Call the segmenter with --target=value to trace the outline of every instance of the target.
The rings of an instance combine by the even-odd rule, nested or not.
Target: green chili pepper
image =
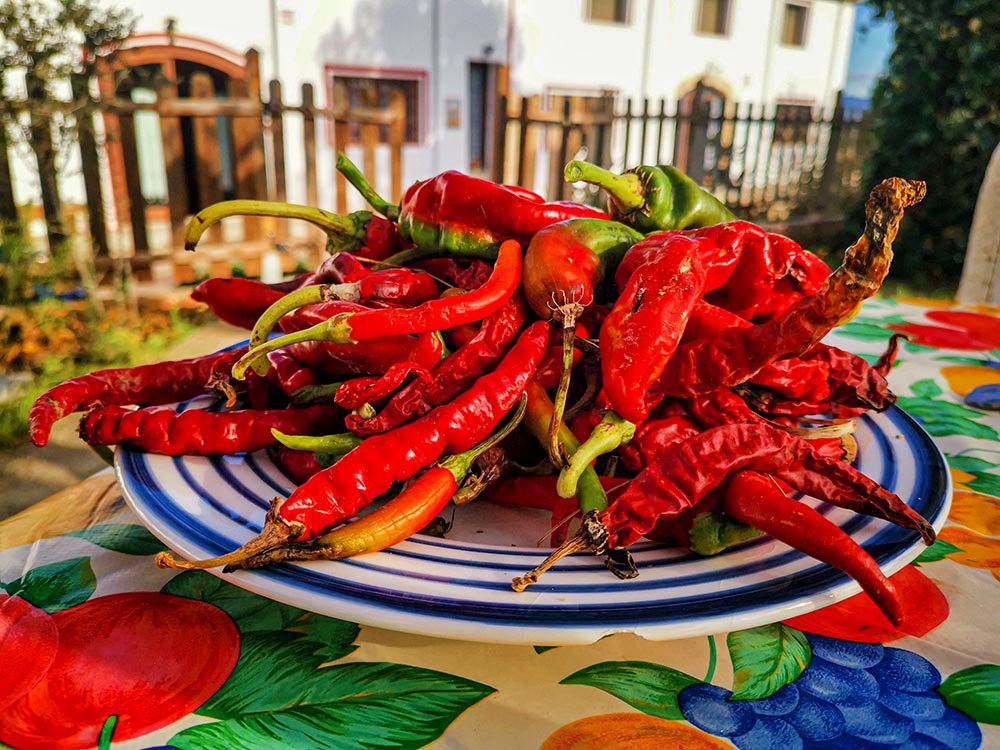
[[[584,181],[601,187],[609,193],[609,211],[614,219],[629,225],[642,232],[682,229],[709,226],[735,220],[735,215],[717,198],[699,186],[680,170],[668,165],[649,166],[643,165],[618,175],[592,164],[581,161],[571,161],[565,168],[564,175],[567,182]]]

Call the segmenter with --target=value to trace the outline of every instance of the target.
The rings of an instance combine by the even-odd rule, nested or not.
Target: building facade
[[[221,97],[249,47],[258,50],[265,93],[269,79],[281,80],[287,103],[297,103],[301,84],[313,84],[319,105],[329,105],[335,97],[376,104],[401,93],[406,107],[403,184],[446,169],[489,172],[492,128],[499,92],[513,96],[552,95],[683,100],[700,79],[717,101],[787,106],[831,106],[845,81],[855,10],[851,0],[325,0],[227,0],[213,3],[202,0],[125,0],[138,17],[137,34],[129,45],[133,57],[151,65],[170,46],[178,79],[193,70],[211,71]],[[144,112],[136,127],[144,196],[152,203],[168,199],[165,176],[157,163],[157,115]],[[285,157],[288,200],[305,201],[301,119],[285,118]],[[333,138],[330,131],[318,142],[317,167],[320,205],[334,206]],[[83,184],[71,161],[59,185],[65,203],[83,202]],[[15,190],[20,203],[38,200],[32,174],[14,160]],[[389,165],[381,155],[375,164],[381,181]],[[233,159],[223,144],[220,159]],[[140,89],[132,98],[149,95]]]

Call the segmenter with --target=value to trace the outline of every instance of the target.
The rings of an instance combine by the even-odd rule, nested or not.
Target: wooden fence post
[[[301,92],[305,165],[306,199],[307,205],[318,206],[318,187],[316,161],[315,118],[314,90],[312,83],[302,83]]]
[[[120,144],[123,158],[126,189],[133,242],[133,247],[137,256],[146,254],[149,248],[145,215],[145,202],[141,188],[134,123],[134,116],[130,113],[122,112],[118,114]]]
[[[220,155],[217,118],[213,116],[193,117],[193,124],[199,207],[204,207],[222,200]],[[214,99],[215,94],[213,81],[207,73],[199,72],[192,75],[190,86],[192,99]]]
[[[236,157],[236,197],[243,199],[265,199],[266,193],[263,116],[262,112],[254,117],[233,117],[233,138]],[[259,52],[251,47],[246,53],[245,79],[233,79],[229,86],[234,97],[249,99],[262,104],[259,65]],[[244,217],[244,237],[248,240],[258,239],[261,235],[262,223],[257,217]]]
[[[508,98],[506,94],[502,94],[499,98],[497,115],[494,119],[495,126],[494,137],[494,151],[492,169],[492,177],[494,182],[500,183],[504,182],[508,115]]]
[[[283,108],[281,84],[277,79],[269,82],[269,99],[267,108],[271,118],[270,131],[271,129],[274,175],[274,200],[281,202],[286,201],[286,187],[285,158],[283,128]]]
[[[76,114],[76,126],[81,157],[81,167],[87,203],[87,211],[91,238],[96,256],[107,256],[109,251],[104,212],[104,201],[96,139],[94,128],[94,115],[90,108],[89,79],[81,74],[73,74],[70,79],[72,95],[75,101],[87,105]]]
[[[563,169],[566,164],[570,133],[573,127],[570,117],[571,100],[569,96],[563,96],[562,117],[560,124],[560,138],[558,154],[556,162],[550,169],[550,186],[548,195],[551,200],[559,200],[563,198],[567,184],[563,178]]]
[[[187,183],[184,161],[184,148],[180,117],[162,116],[159,119],[167,185],[168,207],[173,243],[180,244],[188,215],[192,209]],[[177,97],[176,68],[171,60],[169,65],[164,66],[168,82],[157,91],[158,100],[168,102]]]
[[[517,186],[524,186],[525,180],[526,150],[528,131],[528,118],[529,98],[522,95],[520,111],[518,116],[519,126],[518,167],[517,170]]]
[[[4,224],[17,225],[19,221],[19,216],[13,193],[12,180],[9,158],[9,147],[6,116],[1,116],[0,121],[0,222]]]
[[[845,112],[843,106],[842,98],[843,92],[838,90],[831,124],[829,140],[827,146],[823,171],[820,183],[820,204],[826,204],[832,199],[837,188],[837,160],[840,147]]]

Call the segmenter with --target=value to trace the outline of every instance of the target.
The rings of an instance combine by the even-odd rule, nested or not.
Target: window
[[[812,114],[812,105],[801,103],[778,103],[774,114],[775,122],[774,141],[778,143],[805,143]]]
[[[587,19],[591,21],[623,24],[628,22],[628,0],[588,0],[587,7]]]
[[[809,10],[808,6],[795,3],[785,3],[782,25],[781,44],[788,46],[801,47],[805,45],[806,30]]]
[[[408,143],[419,143],[421,138],[421,119],[420,98],[422,94],[422,78],[403,78],[341,75],[334,70],[333,85],[334,106],[346,106],[351,109],[362,107],[384,109],[401,95],[405,108],[404,141]],[[349,142],[357,142],[360,138],[360,125],[352,122],[348,135]],[[389,126],[379,126],[379,142],[389,142]]]
[[[727,36],[729,32],[729,20],[731,4],[731,0],[701,0],[696,30],[700,33]]]

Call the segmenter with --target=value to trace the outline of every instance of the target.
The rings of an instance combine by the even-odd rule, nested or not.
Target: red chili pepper
[[[401,361],[410,361],[429,369],[434,368],[441,360],[443,353],[443,343],[437,334],[430,332],[417,335],[402,335],[351,344],[345,343],[309,342],[295,344],[285,349],[295,360],[318,371],[331,375],[350,374],[381,374],[386,372],[392,364]],[[300,308],[282,318],[279,324],[282,330],[288,333],[304,330],[321,323],[336,315],[369,309],[354,303],[336,301]]]
[[[816,400],[825,399],[829,394],[829,366],[821,361],[806,362],[799,358],[787,358],[766,365],[751,378],[749,382],[769,388],[790,398]],[[748,328],[753,324],[734,313],[700,300],[693,309],[682,339],[682,345],[695,341],[715,337],[730,328]]]
[[[298,392],[317,383],[317,372],[312,368],[302,364],[287,350],[279,350],[270,354],[268,358],[271,365],[267,375],[268,381],[275,385],[287,396],[291,398]]]
[[[468,291],[479,287],[488,280],[492,272],[492,265],[478,259],[463,262],[452,258],[430,258],[416,261],[412,264],[413,268],[427,272],[433,277],[444,280],[461,289]]]
[[[272,304],[283,297],[285,293],[273,289],[268,285],[255,280],[239,278],[211,278],[202,282],[191,291],[191,299],[205,303],[220,320],[248,330],[252,329],[260,315]]]
[[[480,330],[470,342],[434,367],[429,383],[414,382],[401,389],[378,414],[368,420],[352,413],[344,420],[348,429],[359,435],[370,435],[386,432],[406,422],[424,415],[436,406],[446,403],[470,386],[502,357],[515,338],[526,318],[526,311],[519,295],[515,295],[499,310],[484,321]]]
[[[892,258],[892,246],[904,208],[920,201],[927,190],[924,183],[891,178],[877,185],[867,201],[865,234],[845,253],[843,264],[829,277],[820,291],[800,299],[778,317],[748,328],[731,328],[710,340],[695,341],[679,347],[663,373],[662,385],[668,395],[711,391],[745,382],[765,366],[780,358],[798,355],[808,350],[832,329],[852,316],[862,301],[875,293],[886,275]]]
[[[627,547],[662,523],[666,522],[697,506],[709,493],[738,471],[748,470],[774,475],[801,491],[841,507],[883,519],[918,532],[928,545],[935,540],[935,532],[928,522],[899,498],[847,464],[819,456],[806,441],[765,424],[732,424],[707,430],[667,450],[657,463],[643,469],[605,511],[587,514],[580,532],[552,554],[538,568],[514,580],[513,587],[520,591],[537,580],[538,576],[567,554],[588,549],[599,554],[606,550]],[[637,571],[620,572],[621,577],[633,577]]]
[[[90,412],[80,422],[80,436],[89,443],[100,445],[126,444],[147,452],[169,455],[205,455],[253,452],[278,442],[271,433],[273,428],[288,433],[315,434],[328,430],[331,423],[343,414],[341,408],[330,405],[317,405],[300,409],[248,410],[213,412],[201,409],[189,409],[181,413],[168,406],[153,406],[132,410],[117,406],[100,407]]]
[[[74,412],[82,411],[99,404],[107,405],[114,404],[158,405],[184,400],[206,393],[213,382],[247,351],[243,348],[228,350],[193,359],[170,361],[136,367],[101,370],[62,382],[39,396],[30,409],[28,419],[29,433],[34,444],[40,447],[46,444],[53,424],[59,419]]]
[[[654,261],[642,264],[632,273],[602,328],[600,335],[601,360],[604,390],[614,410],[626,419],[636,423],[643,422],[654,404],[649,399],[649,391],[661,376],[679,341],[689,315],[705,286],[705,272],[700,263],[700,249],[697,242],[682,235],[675,235],[663,244],[670,244],[670,252],[665,252]]]
[[[449,171],[427,180],[417,182],[405,191],[399,206],[390,204],[378,196],[356,166],[341,153],[338,157],[337,168],[359,191],[374,209],[390,219],[398,219],[400,235],[420,248],[428,248],[477,257],[494,258],[501,242],[510,239],[526,242],[543,227],[573,218],[609,219],[606,213],[587,206],[539,203],[534,199],[524,197],[523,192],[454,171]]]
[[[309,478],[323,470],[323,467],[312,452],[308,451],[290,449],[279,443],[269,447],[268,449],[276,465],[298,485],[305,483]]]
[[[188,568],[238,564],[250,557],[290,542],[309,539],[355,515],[375,498],[387,491],[394,482],[406,480],[447,453],[462,453],[490,434],[523,393],[541,358],[548,340],[548,325],[540,321],[528,328],[494,371],[480,378],[472,388],[447,405],[439,407],[417,420],[387,433],[370,437],[328,469],[312,477],[285,501],[275,499],[260,535],[237,551],[212,560],[193,562],[177,561],[165,553],[157,557],[160,566]]]
[[[403,361],[393,364],[383,376],[359,378],[345,382],[338,387],[334,399],[335,403],[347,410],[359,409],[366,404],[373,404],[386,398],[396,390],[410,375],[417,375],[411,384],[423,387],[431,380],[431,372],[424,367],[412,362]]]
[[[263,216],[279,218],[304,220],[315,225],[327,234],[327,252],[351,251],[362,257],[381,260],[400,249],[401,245],[396,227],[392,221],[372,215],[370,211],[360,211],[345,215],[337,215],[318,208],[286,203],[251,200],[232,200],[214,204],[198,212],[189,222],[185,230],[184,243],[186,250],[194,250],[201,237],[208,228],[225,218],[233,216]]]
[[[904,609],[897,590],[882,572],[876,561],[845,532],[810,506],[788,497],[766,476],[752,471],[742,471],[735,474],[726,486],[722,508],[731,517],[758,529],[820,561],[839,569],[857,581],[895,626],[901,622]]]
[[[884,519],[919,532],[929,544],[934,540],[934,531],[926,521],[895,495],[848,465],[819,457],[806,441],[768,425],[743,423],[713,428],[673,447],[659,462],[640,473],[601,519],[607,525],[611,547],[622,547],[633,543],[654,525],[657,519],[675,514],[691,506],[735,471],[747,469],[776,475],[799,490],[842,507]]]
[[[680,442],[700,433],[703,429],[685,416],[677,414],[660,418],[647,420],[638,426],[634,438],[620,449],[620,454],[623,465],[631,471],[638,471],[659,461],[665,450]]]
[[[304,341],[324,341],[336,343],[352,343],[405,334],[427,332],[484,319],[502,307],[518,289],[521,276],[521,249],[515,241],[509,241],[502,244],[491,278],[477,289],[458,296],[432,300],[413,308],[399,309],[364,310],[338,314],[314,327],[260,343],[233,367],[233,376],[239,378],[251,364],[273,350]]]
[[[524,411],[522,395],[521,406],[509,422],[498,432],[467,451],[450,456],[423,473],[404,488],[399,494],[377,509],[306,544],[293,544],[253,558],[238,566],[242,568],[259,567],[281,561],[300,560],[335,560],[378,551],[404,541],[428,525],[455,495],[477,459],[484,453],[506,437],[520,421]]]

